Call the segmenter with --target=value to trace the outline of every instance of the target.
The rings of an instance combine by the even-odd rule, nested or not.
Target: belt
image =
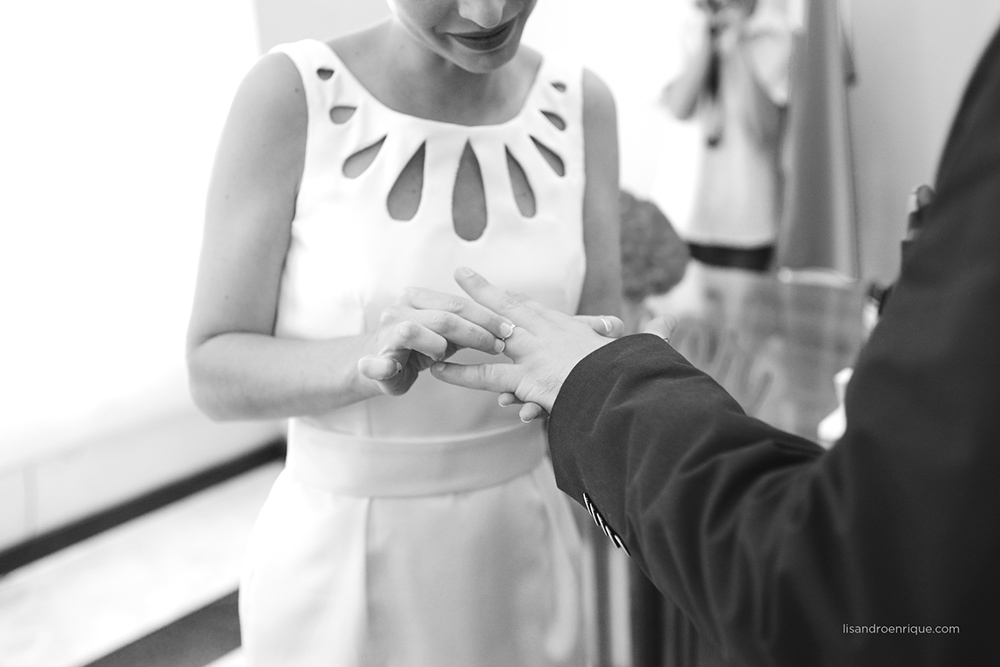
[[[319,428],[293,418],[289,425],[286,468],[293,476],[307,485],[338,494],[365,497],[402,497],[454,493],[493,486],[530,472],[543,460],[548,445],[542,420],[508,429],[470,435],[425,439],[385,439],[361,437]]]

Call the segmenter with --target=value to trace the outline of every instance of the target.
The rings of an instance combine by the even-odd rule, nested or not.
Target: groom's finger
[[[625,329],[623,321],[617,317],[613,316],[599,316],[577,315],[576,319],[587,324],[597,333],[605,337],[612,338],[618,338],[624,335]]]
[[[549,308],[543,304],[535,300],[525,293],[508,291],[507,294],[512,298],[541,317],[549,320],[562,318],[566,317],[565,313]]]
[[[518,298],[507,293],[488,282],[484,277],[465,267],[461,267],[456,270],[454,275],[457,283],[472,299],[496,313],[509,319],[518,326],[530,328],[531,324],[536,323],[540,320],[540,316]]]
[[[440,362],[434,364],[431,368],[432,375],[441,380],[461,387],[502,393],[506,392],[513,393],[517,386],[516,376],[520,373],[512,364],[490,364],[470,365],[456,364],[448,362]]]
[[[649,321],[643,329],[643,333],[651,333],[659,336],[668,342],[677,326],[678,321],[677,317],[670,315],[660,315]]]

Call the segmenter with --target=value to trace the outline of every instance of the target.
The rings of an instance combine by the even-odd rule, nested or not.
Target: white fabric
[[[288,463],[267,500],[254,531],[241,590],[241,618],[245,653],[250,667],[401,665],[406,667],[575,666],[586,665],[579,536],[564,497],[555,486],[541,424],[521,425],[516,410],[499,408],[492,394],[458,389],[424,375],[405,396],[377,398],[290,423]],[[305,165],[281,288],[276,335],[316,340],[374,331],[381,311],[401,289],[413,285],[459,294],[451,274],[458,265],[472,266],[503,288],[524,291],[563,311],[576,312],[585,269],[582,233],[583,159],[581,72],[544,62],[520,114],[499,125],[467,127],[412,117],[385,107],[360,84],[325,43],[308,40],[276,47],[295,63],[303,80],[309,115]],[[452,195],[461,152],[469,141],[478,159],[486,191],[487,225],[480,239],[460,239],[452,224]],[[426,151],[421,203],[413,220],[399,221],[388,216],[387,197],[399,173],[422,144]],[[526,219],[517,208],[507,164],[508,150],[523,168],[538,205],[536,215]],[[343,168],[348,157],[385,137],[372,165],[357,178],[345,178]],[[532,137],[557,153],[566,167],[562,177],[544,160]],[[333,122],[329,111],[336,106],[357,108],[346,122]],[[541,112],[555,113],[566,122],[562,130]],[[487,356],[464,350],[459,357],[472,360]],[[325,80],[317,70],[333,70]]]
[[[376,439],[367,437],[354,437],[312,426],[295,419],[289,426],[289,438],[297,444],[288,452],[287,467],[302,483],[341,495],[358,496],[403,497],[462,492],[495,485],[531,471],[541,463],[545,455],[547,444],[544,431],[540,428],[525,429],[520,425],[494,432],[476,433],[466,437]]]

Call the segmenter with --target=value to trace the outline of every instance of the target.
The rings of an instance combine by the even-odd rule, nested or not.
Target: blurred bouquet
[[[621,238],[623,293],[627,301],[637,304],[642,302],[647,296],[664,294],[680,282],[683,277],[690,256],[687,245],[679,236],[667,218],[654,203],[637,198],[623,189],[620,194]]]

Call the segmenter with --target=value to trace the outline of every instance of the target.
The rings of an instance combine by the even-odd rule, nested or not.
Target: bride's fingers
[[[459,286],[475,301],[517,325],[531,329],[532,325],[540,321],[538,313],[524,304],[520,300],[488,282],[485,278],[466,267],[459,267],[455,272],[454,277]],[[506,339],[510,334],[510,330],[506,329],[500,339]]]
[[[498,402],[501,407],[506,407],[517,404],[521,405],[519,412],[519,417],[523,423],[528,423],[536,418],[546,415],[545,410],[538,405],[530,402],[522,403],[513,393],[507,392],[499,394]]]
[[[543,408],[537,404],[529,402],[523,404],[519,411],[519,417],[522,422],[527,423],[546,414]]]
[[[440,323],[444,330],[442,334],[462,334],[472,342],[457,338],[465,346],[491,353],[494,339],[503,339],[511,324],[507,319],[502,317],[485,307],[464,297],[445,294],[418,288],[410,288],[405,290],[401,298],[412,307],[422,311],[434,311],[433,321]],[[479,342],[479,337],[489,333],[490,339]]]
[[[415,321],[404,320],[394,324],[380,340],[381,349],[379,351],[379,356],[388,357],[403,351],[412,351],[421,353],[436,360],[444,359],[448,349],[449,341],[439,333]],[[488,332],[483,332],[484,336],[489,336]]]
[[[513,393],[507,392],[502,392],[498,397],[498,404],[502,407],[507,407],[516,404],[520,402]]]

